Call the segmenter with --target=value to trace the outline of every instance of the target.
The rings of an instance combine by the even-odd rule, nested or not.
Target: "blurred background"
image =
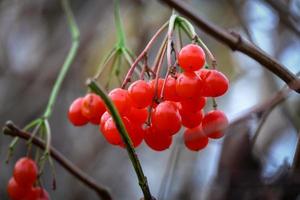
[[[291,92],[287,101],[277,106],[266,121],[251,152],[247,146],[249,138],[255,131],[261,118],[255,116],[229,129],[224,139],[211,141],[207,148],[199,152],[192,152],[186,149],[182,143],[182,133],[176,136],[170,149],[162,152],[154,152],[143,143],[137,150],[153,196],[163,199],[279,199],[299,199],[297,191],[300,187],[296,188],[296,194],[291,198],[285,196],[286,180],[277,182],[292,164],[300,125],[300,99],[298,94]],[[1,0],[0,5],[0,122],[3,126],[8,119],[22,127],[42,114],[47,103],[53,84],[70,47],[70,35],[60,1],[32,0],[21,1],[13,0]],[[138,199],[142,197],[137,179],[125,150],[110,146],[98,131],[98,127],[91,125],[80,128],[72,127],[67,118],[67,111],[70,104],[74,99],[86,93],[85,80],[95,74],[101,59],[115,44],[116,38],[113,14],[113,2],[106,0],[71,0],[71,5],[81,33],[79,52],[67,75],[60,92],[50,122],[53,140],[51,144],[84,171],[109,188],[114,198],[127,200]],[[226,29],[236,31],[285,65],[294,73],[300,72],[300,0],[185,0],[200,16]],[[217,99],[220,109],[224,110],[231,121],[253,106],[269,98],[283,86],[283,82],[264,69],[256,62],[241,53],[235,53],[200,30],[196,31],[216,56],[220,70],[230,78],[231,86],[226,95]],[[162,24],[167,21],[172,11],[168,6],[158,1],[134,0],[125,0],[120,3],[121,14],[126,34],[127,45],[138,56],[151,37]],[[57,177],[57,190],[51,190],[52,176],[48,164],[42,179],[45,187],[49,192],[52,199],[92,200],[98,198],[96,194],[72,176],[55,162]],[[26,146],[24,141],[19,142],[9,164],[4,164],[11,137],[0,135],[0,200],[7,200],[6,185],[11,176],[15,161],[26,154]],[[126,70],[129,66],[124,62],[121,67]],[[157,51],[159,43],[154,46],[153,52]],[[104,84],[108,80],[100,79],[99,83]],[[206,109],[212,109],[209,104]]]

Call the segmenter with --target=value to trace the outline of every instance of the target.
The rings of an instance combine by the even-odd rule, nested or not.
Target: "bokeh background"
[[[3,126],[8,119],[22,127],[42,114],[46,105],[54,82],[70,46],[70,35],[60,1],[34,0],[1,0],[0,5],[0,122]],[[66,113],[71,102],[78,96],[82,96],[88,91],[84,83],[86,78],[94,75],[103,56],[112,48],[116,41],[113,13],[113,2],[106,0],[72,0],[71,4],[81,33],[79,52],[67,75],[60,92],[50,121],[53,139],[52,145],[83,170],[102,184],[109,188],[114,198],[127,200],[138,199],[142,197],[135,174],[125,150],[108,145],[95,126],[91,125],[80,128],[73,127],[68,121]],[[280,0],[276,1],[264,0],[187,0],[186,2],[204,18],[222,27],[239,33],[285,65],[294,73],[300,72],[300,0]],[[259,120],[255,117],[228,131],[225,139],[210,142],[207,148],[197,153],[187,150],[182,143],[182,133],[175,136],[171,148],[163,152],[154,152],[143,143],[137,151],[153,195],[162,199],[213,199],[213,194],[227,178],[215,179],[222,169],[219,164],[222,156],[231,143],[226,140],[246,132],[253,135]],[[256,62],[241,53],[235,53],[200,30],[196,30],[203,40],[216,56],[220,70],[230,78],[231,86],[227,94],[217,100],[220,108],[226,112],[231,121],[251,107],[269,98],[283,86],[283,82],[264,69]],[[254,175],[263,183],[277,175],[282,168],[291,164],[294,156],[300,124],[300,97],[292,91],[287,101],[277,107],[267,120],[258,138],[253,150],[253,155],[259,164],[258,169],[249,167],[248,176]],[[125,30],[128,47],[136,54],[140,53],[150,38],[163,23],[167,21],[172,11],[169,7],[159,1],[133,0],[123,0],[120,5],[122,18]],[[89,200],[98,199],[96,194],[72,176],[56,163],[57,187],[55,191],[51,190],[52,176],[48,164],[42,179],[53,200]],[[13,165],[18,158],[26,154],[26,146],[24,141],[19,142],[10,163],[5,165],[6,155],[11,138],[2,134],[0,138],[0,200],[7,200],[6,185],[12,174]],[[251,199],[260,186],[252,185],[249,193],[245,199]],[[289,14],[279,12],[274,6],[274,2],[287,10]],[[157,51],[157,43],[152,52]],[[125,62],[121,67],[128,68]],[[104,78],[100,83],[105,84]],[[245,179],[241,179],[241,186]]]

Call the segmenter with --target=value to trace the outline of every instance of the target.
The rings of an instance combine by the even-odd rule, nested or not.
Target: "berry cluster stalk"
[[[138,178],[139,184],[143,193],[144,197],[145,200],[151,200],[153,199],[151,195],[146,176],[144,174],[139,160],[136,153],[129,136],[125,127],[121,119],[120,115],[112,101],[110,99],[104,91],[100,86],[98,86],[96,82],[88,78],[87,83],[88,87],[94,92],[101,97],[110,113],[114,121],[119,132],[126,147],[128,154],[133,166]]]

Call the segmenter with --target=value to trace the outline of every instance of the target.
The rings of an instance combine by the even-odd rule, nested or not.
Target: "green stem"
[[[88,79],[87,82],[88,87],[102,98],[107,108],[110,112],[113,119],[125,145],[127,151],[130,159],[138,178],[139,184],[144,195],[144,199],[147,200],[152,200],[152,198],[148,184],[147,179],[143,172],[141,165],[136,153],[126,129],[117,110],[115,106],[108,96],[107,95],[102,88],[100,88],[94,80]]]
[[[121,19],[120,14],[120,10],[119,6],[120,2],[119,0],[114,0],[114,17],[116,29],[118,40],[117,46],[120,48],[120,47],[124,47],[125,45],[125,35]]]
[[[79,37],[80,35],[79,30],[77,26],[72,12],[70,8],[69,2],[66,0],[62,0],[62,5],[67,17],[67,20],[68,24],[71,34],[72,40],[72,44],[68,54],[56,80],[49,99],[46,109],[44,113],[43,118],[47,119],[51,116],[54,104],[56,100],[59,91],[66,74],[74,59],[78,49],[79,45]]]

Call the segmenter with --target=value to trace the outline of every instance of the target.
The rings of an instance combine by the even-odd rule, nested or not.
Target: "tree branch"
[[[262,50],[250,42],[246,40],[238,34],[234,32],[230,33],[215,25],[208,22],[199,16],[191,7],[184,3],[180,0],[160,0],[167,4],[171,7],[175,9],[194,21],[195,24],[204,31],[216,39],[230,47],[233,50],[239,51],[252,58],[276,75],[286,83],[290,86],[289,87],[299,93],[300,93],[299,84],[300,86],[300,80],[283,65],[273,58],[268,55]]]
[[[80,181],[86,185],[88,187],[96,192],[101,199],[106,200],[112,200],[111,194],[109,192],[105,187],[100,185],[91,177],[90,177],[75,165],[57,150],[53,147],[51,146],[49,152],[52,158],[53,158],[63,167],[70,173]],[[12,136],[13,137],[17,137],[21,138],[25,140],[29,140],[31,138],[31,134],[27,132],[25,132],[21,130],[17,127],[10,121],[8,121],[4,127],[2,132],[6,135]],[[38,147],[42,149],[46,148],[45,142],[44,142],[40,139],[34,136],[32,140],[32,143]]]
[[[288,28],[292,31],[299,37],[300,37],[300,29],[295,20],[293,19],[297,18],[291,14],[290,10],[287,5],[285,5],[282,1],[274,0],[264,0],[269,6],[277,12],[280,19],[286,26]]]

